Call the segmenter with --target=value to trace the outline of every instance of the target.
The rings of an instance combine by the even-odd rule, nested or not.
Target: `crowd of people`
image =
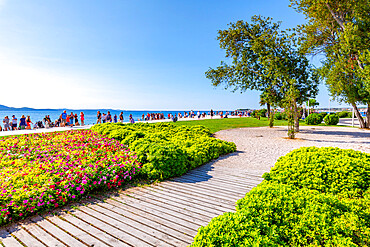
[[[50,115],[45,115],[42,121],[37,121],[33,124],[29,115],[26,118],[23,114],[18,123],[18,120],[14,114],[10,120],[8,116],[4,116],[3,123],[3,128],[0,124],[0,131],[9,131],[29,129],[49,128],[54,127],[67,127],[80,126],[84,126],[84,122],[85,118],[83,112],[80,113],[80,117],[72,112],[68,115],[65,109],[59,117],[59,118],[54,121],[51,120]]]
[[[30,116],[22,115],[19,121],[14,114],[11,119],[7,116],[4,117],[3,121],[3,128],[0,124],[0,131],[10,131],[28,129],[33,129],[57,127],[62,127],[85,126],[85,116],[83,112],[79,114],[71,112],[69,114],[65,109],[56,120],[52,121],[50,115],[46,115],[41,121],[32,122]],[[211,110],[208,112],[201,112],[199,111],[195,112],[192,110],[188,112],[186,111],[174,114],[168,113],[166,117],[164,113],[152,113],[142,114],[141,118],[138,118],[137,121],[148,121],[169,119],[175,122],[179,119],[193,118],[197,118],[199,119],[208,117],[212,118],[216,116],[223,118],[228,118],[228,116],[250,116],[250,111],[215,111]],[[96,119],[97,118],[96,124],[103,123],[115,123],[119,122],[123,123],[125,121],[123,111],[117,117],[117,114],[112,115],[110,112],[104,113],[97,111]],[[135,123],[134,116],[130,114],[127,120],[131,123]]]

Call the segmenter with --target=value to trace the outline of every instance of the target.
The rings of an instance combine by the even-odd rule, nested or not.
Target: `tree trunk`
[[[270,118],[271,112],[271,108],[269,103],[266,103],[267,109],[267,116],[269,120]]]
[[[366,123],[365,127],[368,128],[370,128],[370,104],[368,104],[366,116]]]
[[[365,128],[366,126],[365,127],[365,122],[358,109],[355,103],[351,103],[352,107],[353,106],[355,114],[358,120],[359,120],[360,128]]]
[[[294,124],[295,132],[299,133],[297,132],[299,132],[299,116],[297,103],[295,98],[294,100]]]

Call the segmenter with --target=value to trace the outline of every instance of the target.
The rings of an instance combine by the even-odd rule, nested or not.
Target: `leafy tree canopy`
[[[225,30],[220,30],[217,38],[220,42],[220,47],[226,51],[226,57],[231,63],[222,62],[216,69],[210,68],[206,73],[206,77],[209,78],[214,86],[224,85],[226,89],[234,91],[258,90],[262,92],[262,100],[272,100],[268,103],[279,103],[289,89],[293,86],[299,91],[298,98],[295,100],[300,104],[312,97],[317,96],[319,79],[317,75],[307,59],[295,46],[295,41],[293,36],[286,31],[280,29],[280,22],[276,23],[272,22],[272,18],[266,18],[259,16],[253,16],[250,22],[239,21],[229,24],[229,28]]]

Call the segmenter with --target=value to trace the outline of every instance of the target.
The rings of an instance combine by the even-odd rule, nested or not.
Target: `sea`
[[[11,119],[14,114],[18,120],[18,123],[22,115],[26,116],[30,116],[32,122],[34,123],[38,121],[42,121],[45,115],[50,115],[51,120],[54,121],[59,118],[63,111],[62,109],[58,110],[54,109],[48,109],[44,110],[34,109],[30,110],[28,109],[11,109],[7,110],[0,110],[0,124],[3,125],[2,121],[6,115]],[[142,118],[143,113],[145,115],[148,113],[163,113],[166,119],[169,113],[174,115],[180,113],[184,116],[184,111],[139,111],[117,110],[111,110],[103,109],[98,111],[102,113],[107,113],[107,111],[110,111],[113,120],[114,115],[117,115],[117,119],[119,119],[119,114],[123,111],[124,122],[129,122],[129,117],[131,113],[135,121]],[[80,120],[80,112],[83,112],[85,116],[85,124],[90,125],[95,124],[97,120],[96,116],[98,110],[84,109],[65,109],[69,115],[72,111],[74,115],[76,112]],[[194,110],[195,113],[198,112]]]

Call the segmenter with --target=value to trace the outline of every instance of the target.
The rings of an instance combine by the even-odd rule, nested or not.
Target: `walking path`
[[[242,197],[252,188],[262,181],[261,174],[268,172],[279,157],[296,148],[303,146],[333,146],[370,152],[370,132],[354,128],[332,127],[302,127],[302,131],[296,136],[300,139],[294,140],[286,139],[286,127],[268,128],[261,128],[245,128],[219,131],[216,135],[221,139],[233,141],[237,144],[238,151],[232,154],[227,155],[189,172],[183,176],[146,187],[137,187],[110,194],[105,197],[97,196],[87,201],[83,202],[77,207],[72,206],[63,210],[56,211],[52,214],[36,216],[27,221],[17,223],[5,228],[0,228],[0,238],[4,246],[134,246],[186,246],[190,244],[199,227],[205,225],[214,217],[226,212],[231,212],[235,210],[235,202]]]

